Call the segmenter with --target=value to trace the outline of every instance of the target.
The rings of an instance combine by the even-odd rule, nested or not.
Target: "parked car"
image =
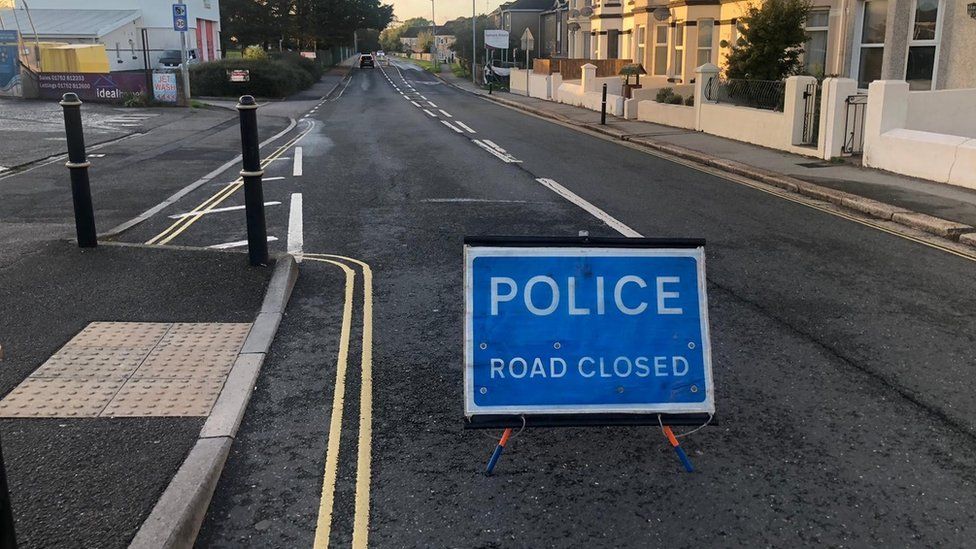
[[[158,62],[158,69],[177,69],[181,68],[182,55],[180,50],[166,50],[163,53]],[[196,48],[187,50],[188,65],[192,65],[198,63],[199,59]]]
[[[370,68],[375,68],[374,59],[371,54],[361,54],[360,59],[360,68],[367,66],[372,67]]]

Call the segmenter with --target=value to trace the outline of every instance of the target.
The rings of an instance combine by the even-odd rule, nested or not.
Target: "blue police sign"
[[[185,4],[172,4],[173,22],[173,27],[175,31],[184,32],[188,30],[188,21],[187,8]]]
[[[644,413],[679,414],[714,413],[703,242],[675,246],[647,239],[615,239],[616,245],[518,245],[466,243],[465,249],[466,323],[465,330],[465,415]]]

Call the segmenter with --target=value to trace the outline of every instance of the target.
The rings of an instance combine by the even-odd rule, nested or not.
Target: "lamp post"
[[[476,53],[477,52],[476,45],[476,0],[472,0],[472,57],[470,67],[472,80],[472,84],[476,85],[475,67]]]
[[[431,0],[431,9],[432,17],[431,22],[432,32],[431,55],[431,60],[432,64],[436,63],[436,28],[434,12],[434,0]],[[439,66],[437,66],[437,71],[439,74]]]

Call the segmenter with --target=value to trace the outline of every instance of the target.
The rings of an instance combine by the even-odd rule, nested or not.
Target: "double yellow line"
[[[239,177],[230,183],[188,213],[193,215],[187,215],[178,219],[166,229],[148,241],[147,245],[165,245],[185,231],[205,214],[214,209],[243,186],[243,179]],[[278,158],[310,132],[314,124],[310,124],[309,127],[274,151],[269,157],[262,161],[260,165],[262,170]]]
[[[334,392],[322,490],[314,540],[314,549],[324,549],[329,546],[339,462],[339,454],[345,393],[346,373],[348,361],[356,271],[345,263],[351,263],[359,267],[363,275],[363,322],[362,326],[360,406],[354,520],[352,538],[352,547],[362,549],[367,547],[370,500],[372,418],[372,358],[373,336],[373,274],[368,264],[357,259],[331,254],[302,254],[305,260],[326,263],[339,267],[345,275],[345,294]]]

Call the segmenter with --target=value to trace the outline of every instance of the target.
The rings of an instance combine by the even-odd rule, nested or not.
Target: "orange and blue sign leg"
[[[512,428],[506,428],[499,442],[493,452],[490,458],[485,471],[485,476],[490,476],[505,447],[511,436],[512,432]]]
[[[680,447],[679,442],[671,430],[670,426],[664,426],[663,431],[688,473],[695,472],[692,464],[683,449]]]

